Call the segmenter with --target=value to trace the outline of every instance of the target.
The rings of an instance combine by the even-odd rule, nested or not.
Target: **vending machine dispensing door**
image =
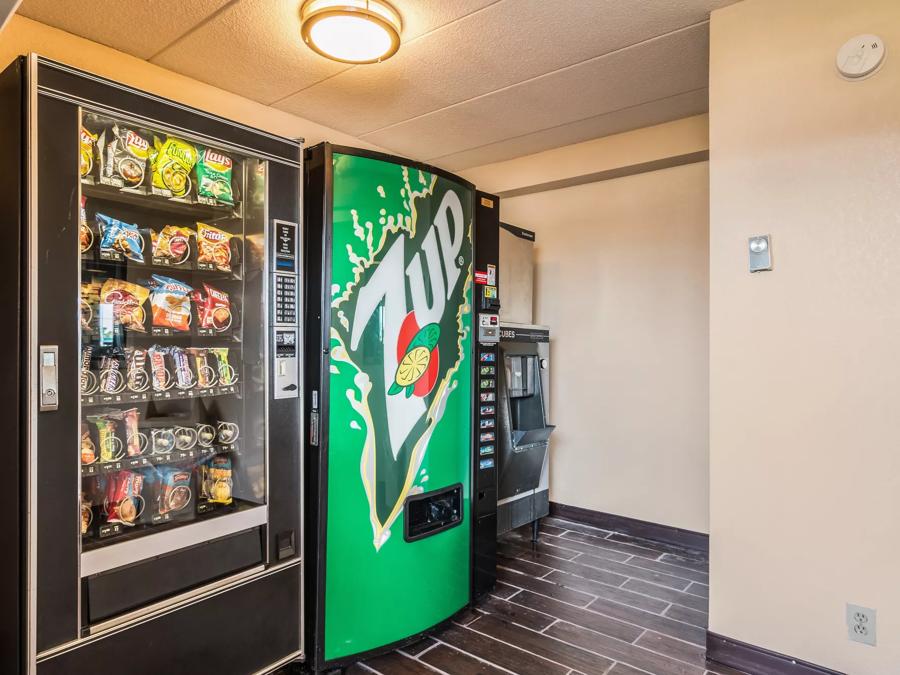
[[[358,660],[360,655],[402,644],[450,617],[470,601],[472,529],[472,407],[478,383],[473,382],[473,232],[475,191],[472,185],[452,174],[415,162],[364,150],[322,144],[306,150],[304,197],[306,224],[306,296],[310,299],[306,335],[307,474],[310,497],[306,532],[308,661],[315,671],[333,668]]]

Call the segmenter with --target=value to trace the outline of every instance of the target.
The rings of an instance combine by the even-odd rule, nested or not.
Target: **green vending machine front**
[[[473,386],[473,222],[475,190],[468,182],[435,168],[377,153],[323,144],[308,149],[305,160],[307,354],[306,358],[307,474],[308,496],[306,526],[306,655],[315,670],[334,667],[411,639],[452,616],[469,602],[472,534],[470,501]]]

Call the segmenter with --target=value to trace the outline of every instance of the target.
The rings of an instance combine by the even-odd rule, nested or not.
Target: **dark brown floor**
[[[706,662],[704,645],[708,600],[708,562],[705,554],[554,518],[543,519],[538,545],[532,549],[529,527],[507,534],[501,540],[497,587],[476,609],[459,613],[450,627],[403,650],[356,665],[346,671],[351,674],[409,675],[443,673],[450,675],[503,674],[548,675],[740,675],[735,671]]]

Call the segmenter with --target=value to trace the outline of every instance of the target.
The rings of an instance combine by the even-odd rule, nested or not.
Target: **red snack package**
[[[206,293],[205,297],[198,293],[194,295],[198,310],[198,315],[201,328],[212,329],[218,332],[223,332],[231,326],[232,318],[229,295],[225,292],[203,283]]]
[[[141,493],[144,478],[142,474],[130,471],[120,471],[109,478],[107,489],[106,503],[107,513],[107,523],[121,523],[132,527],[143,511],[145,503]]]

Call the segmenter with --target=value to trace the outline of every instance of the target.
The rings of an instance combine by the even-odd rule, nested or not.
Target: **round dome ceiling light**
[[[357,64],[376,63],[385,60],[397,52],[400,45],[401,18],[397,11],[384,0],[306,0],[301,9],[301,35],[304,42],[317,53],[327,58],[344,63]]]

